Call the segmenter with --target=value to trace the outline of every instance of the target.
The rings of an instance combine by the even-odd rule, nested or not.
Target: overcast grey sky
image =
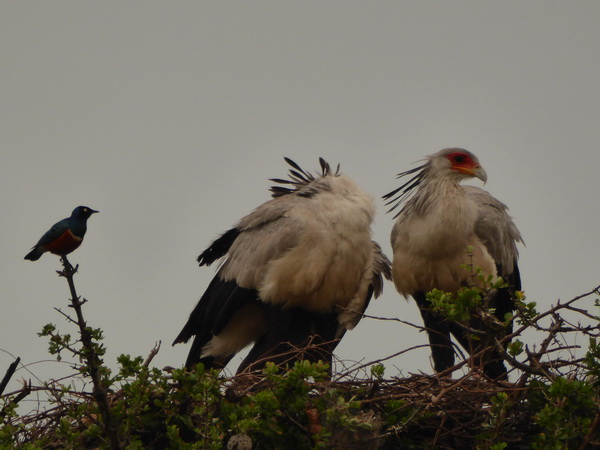
[[[527,295],[544,309],[561,297],[564,301],[599,284],[600,54],[599,1],[458,1],[341,1],[315,2],[113,2],[0,2],[0,146],[1,262],[0,373],[13,361],[6,351],[29,363],[48,359],[46,341],[36,335],[47,322],[57,323],[62,331],[76,332],[52,307],[67,309],[68,288],[56,275],[59,259],[49,254],[34,264],[22,258],[48,227],[82,204],[102,211],[90,219],[85,242],[69,259],[81,267],[75,284],[88,301],[84,311],[90,325],[104,329],[108,364],[114,367],[117,354],[146,355],[158,339],[164,344],[154,364],[182,366],[189,346],[169,347],[216,270],[198,267],[194,259],[216,236],[268,198],[269,177],[282,177],[287,169],[282,156],[291,157],[307,169],[317,169],[319,155],[342,169],[375,198],[378,209],[373,235],[389,256],[392,216],[386,213],[380,196],[398,186],[394,175],[415,166],[414,162],[447,146],[461,146],[474,152],[490,176],[485,188],[507,204],[528,245],[521,250],[521,271]],[[425,336],[404,325],[365,320],[341,342],[337,356],[347,360],[373,360],[426,341]],[[389,282],[382,297],[370,304],[369,314],[401,318],[421,324],[416,307],[398,295]],[[395,358],[387,373],[431,371],[427,350]],[[63,373],[60,365],[44,361],[29,368],[43,379]],[[21,369],[17,377],[32,377]]]

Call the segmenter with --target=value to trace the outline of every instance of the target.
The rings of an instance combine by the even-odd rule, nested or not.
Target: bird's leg
[[[430,346],[435,372],[442,372],[454,365],[455,358],[453,346],[450,337],[450,332],[448,320],[432,311],[431,305],[423,292],[418,292],[412,295],[419,307]]]
[[[66,277],[73,276],[78,270],[78,263],[74,268],[72,265],[69,261],[65,255],[60,258],[60,260],[63,265],[64,269],[61,271],[57,271],[60,277],[61,276]]]
[[[476,318],[472,318],[469,324],[463,324],[452,322],[450,324],[450,332],[465,350],[469,353],[470,357],[469,366],[471,370],[482,372],[493,379],[506,379],[507,371],[504,365],[502,356],[498,352],[491,344],[492,335],[488,332],[487,333],[479,330],[490,330],[489,325]],[[470,336],[476,336],[478,340],[473,340]]]
[[[286,365],[291,367],[297,361],[307,360],[313,362],[322,361],[329,365],[330,372],[333,360],[333,352],[340,340],[334,337],[337,326],[337,315],[330,313],[311,313],[298,308],[283,308],[269,304],[265,309],[270,323],[274,324],[266,333],[257,340],[250,352],[238,368],[238,373],[246,371],[256,371],[262,369],[267,362],[272,362],[282,367]]]

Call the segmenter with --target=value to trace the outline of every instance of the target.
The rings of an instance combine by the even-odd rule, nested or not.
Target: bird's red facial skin
[[[463,173],[468,174],[473,176],[473,172],[480,167],[479,163],[473,160],[473,159],[470,155],[463,152],[455,152],[447,155],[447,157],[451,164],[451,170],[455,170]]]

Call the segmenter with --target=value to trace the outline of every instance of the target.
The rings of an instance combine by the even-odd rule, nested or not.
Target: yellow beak
[[[483,181],[484,185],[487,181],[487,174],[485,170],[481,166],[477,165],[476,167],[472,168],[457,167],[456,170],[457,170],[470,176],[475,177]]]

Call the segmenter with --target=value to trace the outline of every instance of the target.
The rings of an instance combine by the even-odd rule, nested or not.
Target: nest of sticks
[[[490,380],[476,367],[470,367],[472,360],[468,358],[458,363],[453,369],[460,370],[461,376],[453,378],[444,375],[414,374],[401,378],[365,377],[367,367],[386,362],[381,360],[355,366],[325,381],[310,381],[310,395],[316,398],[334,390],[355,404],[355,423],[366,425],[352,430],[342,428],[331,430],[332,447],[361,449],[410,447],[419,448],[490,448],[488,438],[496,442],[505,442],[509,448],[530,448],[533,437],[543,431],[536,419],[541,407],[532,398],[543,398],[547,388],[558,379],[583,380],[597,386],[598,380],[590,379],[590,356],[577,344],[582,338],[595,340],[600,334],[599,318],[590,311],[589,304],[582,308],[578,302],[600,294],[600,287],[565,302],[559,303],[515,329],[511,338],[520,338],[526,331],[536,333],[535,346],[526,346],[520,356],[505,355],[511,381]],[[20,390],[2,395],[4,405],[0,410],[1,425],[12,427],[19,443],[24,444],[45,440],[45,448],[64,448],[58,429],[65,426],[65,419],[70,418],[69,426],[76,430],[83,430],[100,419],[96,416],[84,415],[78,420],[72,420],[75,411],[82,410],[81,406],[95,402],[89,380],[81,376],[69,378],[68,387],[81,383],[81,389],[66,388],[63,379],[33,387],[30,381],[24,381]],[[236,402],[263,389],[269,389],[269,382],[263,377],[252,374],[243,374],[227,379],[223,395],[227,401]],[[578,444],[579,449],[600,446],[600,407],[597,407],[587,433]],[[45,395],[50,401],[23,415],[14,415],[10,412],[24,399],[37,393]],[[308,435],[319,433],[325,420],[317,409],[306,410],[307,423],[298,424]],[[257,448],[249,436],[232,435],[224,437],[230,448]],[[9,369],[0,384],[0,395],[19,364],[17,359]],[[124,391],[108,392],[109,407],[124,397]],[[143,364],[148,365],[158,350],[156,347]],[[497,400],[500,396],[504,399],[500,408]]]

